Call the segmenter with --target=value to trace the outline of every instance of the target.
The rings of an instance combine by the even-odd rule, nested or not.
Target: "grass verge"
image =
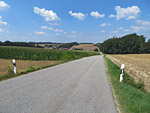
[[[126,72],[125,74],[125,78],[123,82],[124,83],[120,83],[119,81],[120,73],[120,69],[117,65],[112,62],[107,58],[104,56],[105,61],[107,68],[107,73],[110,79],[113,89],[116,99],[117,103],[119,104],[119,108],[121,112],[122,113],[150,113],[150,93],[145,92],[144,86],[143,83],[135,83],[134,79],[130,77]]]
[[[24,74],[25,74],[39,70],[53,66],[60,64],[65,63],[65,61],[61,61],[63,62],[60,62],[53,64],[46,65],[38,67],[33,67],[31,66],[30,68],[26,69],[25,70],[20,72],[16,74],[14,74],[12,69],[10,68],[8,68],[8,71],[6,75],[0,76],[0,81],[9,79],[10,78],[11,78],[23,75]]]

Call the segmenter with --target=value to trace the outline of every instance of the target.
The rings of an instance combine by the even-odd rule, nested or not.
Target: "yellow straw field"
[[[125,71],[131,75],[135,80],[135,81],[139,81],[139,80],[143,82],[144,82],[145,86],[147,91],[150,92],[150,54],[128,54],[126,55],[107,55],[107,59],[108,58],[113,62],[119,66],[121,66],[121,64],[125,64]]]

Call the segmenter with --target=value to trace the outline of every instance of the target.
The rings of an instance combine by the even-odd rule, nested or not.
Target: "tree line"
[[[104,43],[99,44],[99,47],[102,52],[106,54],[135,54],[146,53],[150,53],[150,40],[147,42],[145,42],[145,37],[142,35],[137,35],[136,33],[132,33],[134,34],[131,34],[124,36],[120,38],[114,37],[103,42]]]
[[[1,42],[0,40],[0,46],[16,46],[29,47],[41,47],[38,45],[43,44],[47,44],[44,46],[49,47],[53,47],[54,44],[58,44],[58,48],[69,48],[73,46],[74,45],[78,45],[80,44],[76,42],[66,43],[59,43],[45,42],[13,42],[9,41]],[[37,44],[37,46],[34,45]]]
[[[34,43],[30,42],[29,43],[25,42],[12,42],[8,41],[2,42],[0,40],[0,46],[16,46],[29,47],[35,47]]]

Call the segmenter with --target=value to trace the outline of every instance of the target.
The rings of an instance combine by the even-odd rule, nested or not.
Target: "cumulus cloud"
[[[48,29],[48,26],[41,26],[41,29]]]
[[[47,23],[50,25],[55,26],[59,25],[59,23]]]
[[[46,33],[42,31],[35,31],[35,34],[41,35],[45,35]]]
[[[72,34],[76,34],[76,32],[74,31],[72,31]]]
[[[0,29],[0,33],[3,33],[4,31],[1,27]]]
[[[120,30],[121,30],[125,29],[122,27],[117,28]]]
[[[92,16],[96,18],[102,18],[106,15],[104,14],[99,14],[99,12],[95,11],[96,12],[93,11],[89,14]]]
[[[101,27],[110,26],[112,24],[108,23],[104,23],[100,25]]]
[[[63,30],[61,29],[55,29],[51,27],[48,28],[48,29],[53,31],[56,32],[63,32]]]
[[[132,30],[126,29],[123,30],[126,32],[128,32]]]
[[[41,26],[41,29],[45,29],[54,31],[55,32],[63,32],[63,30],[61,29],[55,29],[52,27],[45,26]]]
[[[54,32],[63,32],[63,30],[61,29],[53,29]]]
[[[43,17],[44,17],[45,21],[57,21],[61,19],[57,16],[57,14],[51,10],[47,10],[44,8],[41,9],[37,7],[34,7],[34,13],[35,13]]]
[[[150,26],[150,21],[137,20],[136,23],[143,26]]]
[[[145,28],[142,26],[130,26],[131,29],[135,32],[137,32]]]
[[[8,33],[6,34],[10,33],[10,31],[2,29],[1,27],[0,29],[0,33]]]
[[[67,12],[72,16],[80,20],[84,20],[86,16],[86,15],[80,12],[78,13],[74,13],[71,11]]]
[[[108,16],[110,17],[108,18],[114,18],[116,16],[112,14]]]
[[[116,6],[115,9],[117,13],[116,18],[118,20],[124,18],[126,18],[128,20],[132,19],[136,19],[139,13],[141,13],[141,11],[139,7],[138,6],[134,6],[125,8],[121,8],[120,6]]]
[[[67,35],[67,38],[76,38],[76,36],[74,35]]]
[[[0,1],[0,10],[5,10],[6,9],[11,7],[6,3],[4,1]]]
[[[2,16],[0,16],[0,25],[5,25],[6,27],[7,23],[8,22],[2,21]]]
[[[62,33],[65,34],[67,34],[67,32]]]
[[[116,34],[118,33],[117,29],[116,31],[112,31],[111,33]]]

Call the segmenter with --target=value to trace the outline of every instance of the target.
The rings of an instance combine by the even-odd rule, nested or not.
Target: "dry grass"
[[[32,67],[37,67],[35,68],[47,65],[54,64],[58,63],[58,61],[36,61],[22,60],[16,60],[17,70],[19,72],[24,71],[24,70],[29,68]],[[8,68],[9,68],[13,69],[12,60],[8,59],[0,59],[0,76],[5,75],[7,72]]]
[[[133,78],[134,76],[135,81],[140,81],[144,82],[146,90],[149,92],[150,92],[150,54],[130,54],[126,55],[107,55],[107,59],[108,58],[113,62],[119,66],[121,66],[121,64],[125,64],[125,71],[131,75]]]
[[[86,50],[95,50],[96,48],[99,49],[96,45],[95,47],[94,44],[81,44],[79,45],[75,45],[71,48],[81,49]]]

